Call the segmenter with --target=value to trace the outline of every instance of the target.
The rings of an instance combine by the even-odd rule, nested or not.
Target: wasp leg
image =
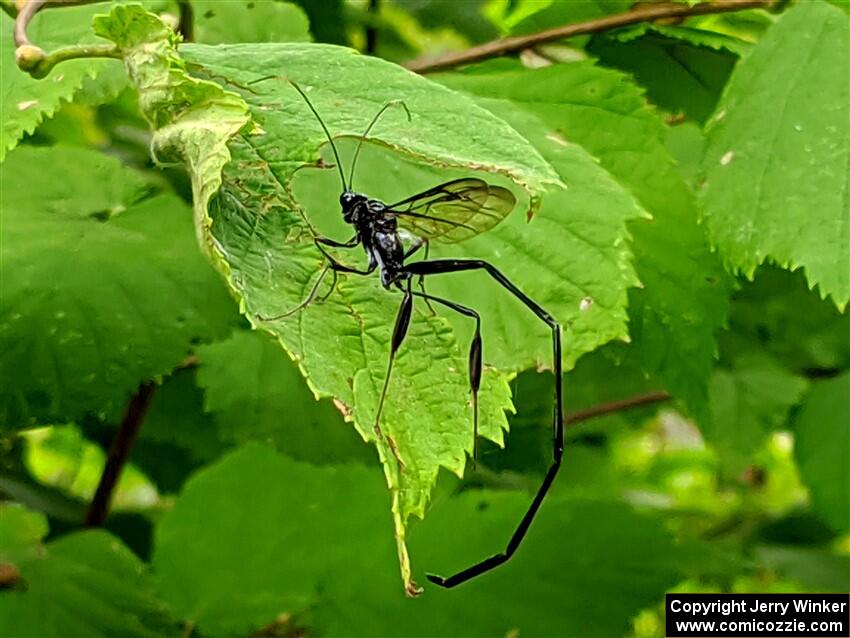
[[[512,535],[504,551],[481,561],[449,577],[427,574],[431,582],[446,588],[454,587],[494,568],[508,561],[519,547],[554,480],[560,468],[564,445],[564,425],[562,387],[561,330],[557,321],[492,265],[482,260],[446,259],[413,263],[405,266],[405,272],[414,275],[433,275],[474,270],[484,270],[498,283],[517,298],[551,329],[552,333],[555,384],[554,399],[555,404],[553,424],[553,457],[552,462],[530,506]]]
[[[270,317],[265,317],[261,315],[255,315],[260,321],[271,322],[287,318],[305,308],[316,299],[318,289],[328,272],[332,271],[333,279],[331,287],[327,294],[319,298],[319,301],[324,301],[332,294],[337,282],[337,273],[342,272],[361,275],[370,275],[377,267],[377,263],[372,259],[367,270],[354,269],[338,262],[322,246],[327,246],[339,248],[353,248],[359,244],[359,239],[356,235],[347,242],[338,242],[332,239],[323,237],[315,237],[314,242],[326,260],[326,263],[311,290],[302,302],[295,307],[281,314]]]
[[[413,255],[424,246],[425,260],[427,260],[430,252],[430,244],[428,238],[418,238],[411,246],[404,255],[404,260],[406,260]],[[430,300],[424,285],[424,276],[420,275],[417,280],[417,284],[424,296],[423,297],[428,308],[432,315],[435,315],[436,313],[431,305]]]
[[[383,436],[380,426],[380,419],[385,401],[396,354],[402,343],[407,333],[409,326],[413,308],[413,293],[411,289],[411,280],[407,279],[407,287],[398,311],[392,336],[391,347],[386,374],[374,422],[374,430],[379,439],[384,437]]]
[[[469,376],[471,396],[473,411],[473,436],[472,455],[473,463],[478,457],[478,439],[479,417],[478,395],[482,376],[482,341],[480,332],[481,320],[479,313],[473,309],[451,301],[422,292],[413,292],[415,296],[440,304],[475,320],[475,332],[470,345],[469,358]]]

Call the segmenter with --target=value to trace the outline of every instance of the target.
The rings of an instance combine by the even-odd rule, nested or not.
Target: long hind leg
[[[473,412],[473,435],[472,456],[473,460],[477,459],[478,453],[479,408],[478,397],[482,374],[482,356],[481,319],[478,312],[470,308],[449,300],[428,294],[424,292],[412,292],[416,296],[440,304],[475,320],[475,331],[470,345],[468,366],[471,397]]]
[[[374,430],[379,439],[384,438],[380,426],[380,420],[393,368],[395,357],[408,331],[413,308],[413,293],[411,287],[412,280],[408,277],[406,289],[402,288],[404,295],[397,314],[391,341],[391,346],[386,373],[374,421]]]
[[[430,250],[430,244],[428,238],[417,238],[415,241],[404,254],[403,261],[405,261],[424,247],[424,259],[428,261]],[[436,313],[430,303],[424,283],[424,276],[420,275],[417,279],[417,285],[423,295],[423,297],[428,308],[432,315],[436,314]]]
[[[553,457],[552,462],[530,506],[510,538],[504,552],[489,557],[449,577],[443,577],[431,574],[426,575],[430,581],[443,587],[450,588],[467,581],[508,561],[518,549],[558,472],[563,454],[564,426],[562,388],[561,335],[560,327],[556,320],[540,306],[524,293],[494,266],[482,260],[446,259],[411,263],[405,266],[405,273],[416,276],[434,275],[475,270],[483,270],[527,307],[552,330],[555,390],[554,395],[555,402],[553,424]]]

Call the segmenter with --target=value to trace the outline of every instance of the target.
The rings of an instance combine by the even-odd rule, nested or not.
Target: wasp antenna
[[[284,79],[280,76],[270,75],[266,75],[246,83],[249,86],[263,82],[272,79]]]
[[[353,187],[353,180],[356,164],[362,144],[364,140],[383,113],[392,106],[398,105],[403,108],[407,116],[408,121],[411,121],[411,114],[406,104],[400,100],[394,100],[385,104],[376,114],[360,138],[353,157],[352,164],[349,176],[349,185]]]
[[[331,146],[334,155],[344,191],[348,191],[349,188],[346,183],[339,154],[328,129],[317,111],[304,91],[297,83],[290,79],[289,82],[299,93],[303,98],[314,115],[320,124]]]

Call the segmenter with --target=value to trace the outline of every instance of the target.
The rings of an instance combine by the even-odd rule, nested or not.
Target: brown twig
[[[574,36],[604,31],[643,22],[667,18],[686,17],[743,10],[753,8],[771,8],[777,0],[715,0],[691,6],[684,3],[668,3],[653,5],[644,5],[628,11],[584,22],[567,25],[531,34],[500,39],[489,42],[458,52],[450,53],[435,59],[424,58],[412,61],[405,65],[409,70],[419,73],[427,73],[513,53],[542,44],[560,40]]]
[[[107,457],[106,463],[94,496],[86,514],[85,525],[91,527],[98,527],[103,524],[108,513],[112,495],[137,435],[149,408],[157,386],[151,382],[146,382],[141,384],[129,402],[119,428],[112,441]]]
[[[90,44],[61,47],[48,54],[42,49],[30,41],[27,35],[27,29],[31,21],[40,10],[47,6],[70,6],[89,3],[94,0],[30,0],[23,5],[15,19],[14,32],[14,40],[16,47],[16,61],[19,68],[36,78],[43,78],[47,76],[55,65],[66,60],[81,58],[120,58],[120,51],[113,45],[104,45]]]
[[[92,3],[99,0],[28,0],[19,7],[14,28],[14,39],[16,46],[28,45],[32,44],[27,37],[26,33],[26,29],[29,23],[33,18],[42,8],[49,7],[65,7]]]
[[[376,24],[378,19],[378,15],[380,10],[380,0],[369,0],[367,12],[369,20],[365,30],[365,53],[369,55],[374,55],[377,49],[378,29]]]
[[[193,368],[198,366],[199,362],[198,356],[194,354],[190,354],[185,357],[175,368],[175,370],[180,370]]]
[[[566,425],[573,425],[592,418],[649,404],[668,400],[673,397],[667,392],[663,391],[657,391],[633,396],[625,399],[597,405],[589,408],[572,413],[566,417]]]
[[[32,44],[28,38],[26,31],[29,23],[35,15],[45,4],[46,0],[29,0],[20,10],[16,18],[14,26],[14,40],[16,47],[19,47]]]

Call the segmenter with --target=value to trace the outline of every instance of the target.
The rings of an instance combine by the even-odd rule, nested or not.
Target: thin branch
[[[49,7],[64,7],[94,3],[100,0],[27,0],[18,8],[14,2],[8,2],[4,0],[2,5],[12,5],[16,10],[16,22],[14,26],[14,39],[16,46],[32,45],[26,34],[26,29],[29,23],[33,18],[42,8]]]
[[[182,37],[184,42],[192,42],[194,39],[194,14],[191,2],[188,0],[177,0],[179,12],[179,22],[176,30]]]
[[[198,366],[199,360],[196,354],[190,354],[183,359],[175,368],[175,370],[180,370],[193,368]]]
[[[120,51],[113,45],[82,45],[68,46],[57,49],[49,54],[29,40],[27,30],[30,22],[41,9],[47,6],[57,7],[62,6],[69,6],[88,3],[93,0],[64,0],[60,1],[38,0],[28,0],[20,10],[15,20],[14,31],[14,40],[16,47],[16,60],[18,67],[35,78],[43,78],[47,76],[55,65],[66,60],[81,58],[120,58]]]
[[[562,26],[536,33],[499,39],[458,52],[450,53],[435,59],[425,58],[409,62],[405,65],[409,70],[420,73],[432,72],[517,52],[539,45],[579,35],[600,32],[646,21],[668,18],[686,17],[717,13],[730,12],[753,8],[772,8],[777,0],[715,0],[691,6],[684,3],[646,5],[624,12],[589,21]]]
[[[14,40],[16,47],[20,47],[28,45],[33,46],[27,36],[26,30],[30,22],[38,11],[46,4],[45,0],[29,0],[20,10],[16,18],[14,26]]]
[[[153,382],[145,382],[140,385],[134,396],[130,399],[118,431],[112,441],[104,469],[94,496],[86,514],[85,526],[98,527],[103,524],[107,516],[112,496],[131,449],[149,408],[157,387]]]
[[[380,0],[370,0],[367,11],[369,20],[365,30],[365,53],[369,55],[374,55],[377,49],[377,44],[378,30],[377,25],[378,15],[380,11]]]
[[[659,402],[666,401],[673,397],[667,392],[663,391],[657,391],[633,396],[625,399],[597,405],[589,408],[572,413],[566,417],[566,424],[571,425],[600,416],[633,408]]]
[[[0,562],[0,590],[6,590],[15,588],[21,581],[21,575],[17,566],[13,564],[4,562]]]

